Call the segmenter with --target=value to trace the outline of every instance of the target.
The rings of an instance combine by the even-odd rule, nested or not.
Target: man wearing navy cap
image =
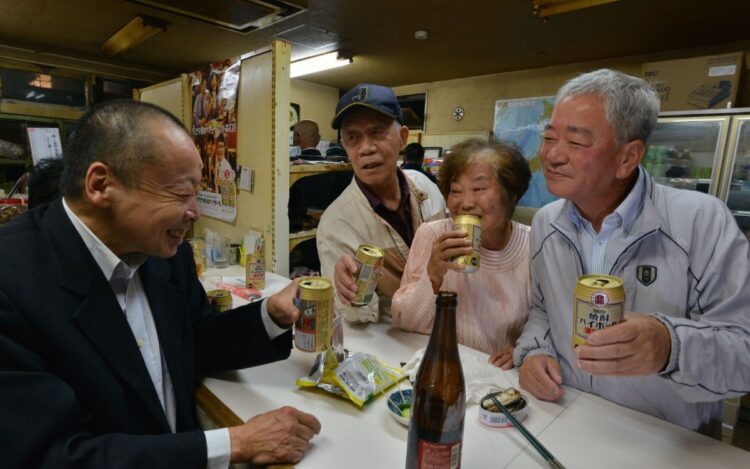
[[[421,204],[426,198],[426,194],[416,189],[412,182],[397,168],[397,158],[408,137],[408,128],[403,125],[403,115],[394,93],[390,88],[372,84],[360,84],[349,91],[338,102],[332,128],[340,130],[341,142],[351,161],[354,173],[353,181],[323,214],[317,232],[317,243],[323,277],[334,278],[337,292],[336,311],[350,322],[377,322],[381,314],[390,315],[390,298],[398,287],[414,233],[423,220]],[[383,274],[379,279],[375,297],[369,305],[353,308],[350,303],[356,293],[356,284],[352,276],[358,269],[353,257],[359,245],[366,243],[376,245],[386,251]]]

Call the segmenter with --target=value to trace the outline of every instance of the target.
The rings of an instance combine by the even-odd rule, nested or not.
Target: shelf
[[[660,176],[653,176],[654,181],[660,184],[679,189],[696,190],[707,193],[711,183],[711,179],[699,178],[676,178]]]
[[[319,164],[310,164],[290,165],[289,169],[290,175],[289,185],[292,185],[301,178],[329,172],[344,171],[353,169],[350,163],[321,163]]]
[[[291,251],[299,244],[305,241],[315,238],[317,230],[314,227],[313,229],[295,232],[289,234],[289,251]]]
[[[347,171],[352,169],[351,163],[320,163],[316,164],[308,164],[290,165],[289,184],[290,188],[296,182],[304,177],[318,175],[333,172]],[[296,246],[305,241],[315,238],[317,230],[315,228],[311,229],[289,233],[289,251],[292,251]]]
[[[20,159],[0,158],[0,165],[11,166],[25,166],[29,163],[28,162],[24,157],[24,159]]]
[[[699,183],[710,183],[712,179],[704,178],[682,177],[675,177],[659,176],[651,175],[657,182],[662,183],[662,181],[669,182],[679,182],[681,181]]]

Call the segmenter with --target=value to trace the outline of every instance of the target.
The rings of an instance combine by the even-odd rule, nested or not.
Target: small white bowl
[[[479,409],[479,421],[484,425],[489,427],[502,428],[514,426],[512,423],[503,412],[495,412],[489,411],[483,408],[480,402]],[[521,405],[515,410],[511,411],[511,413],[518,422],[522,422],[527,415],[528,409],[528,404],[525,398],[521,396]]]
[[[387,401],[386,401],[388,412],[396,421],[408,427],[409,424],[410,408],[412,397],[412,389],[404,389],[404,390],[392,392],[388,397]],[[409,412],[408,416],[404,416],[401,407],[408,404],[407,408]]]

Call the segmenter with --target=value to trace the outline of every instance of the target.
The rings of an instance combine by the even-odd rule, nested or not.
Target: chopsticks
[[[494,395],[489,396],[492,401],[505,415],[515,428],[519,430],[526,439],[539,453],[549,464],[550,467],[554,469],[565,469],[565,467],[532,435],[512,414]]]

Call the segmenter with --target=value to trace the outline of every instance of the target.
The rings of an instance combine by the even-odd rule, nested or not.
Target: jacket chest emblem
[[[651,284],[656,280],[657,276],[657,267],[650,265],[638,265],[637,268],[636,275],[639,282],[645,286],[649,286]]]

